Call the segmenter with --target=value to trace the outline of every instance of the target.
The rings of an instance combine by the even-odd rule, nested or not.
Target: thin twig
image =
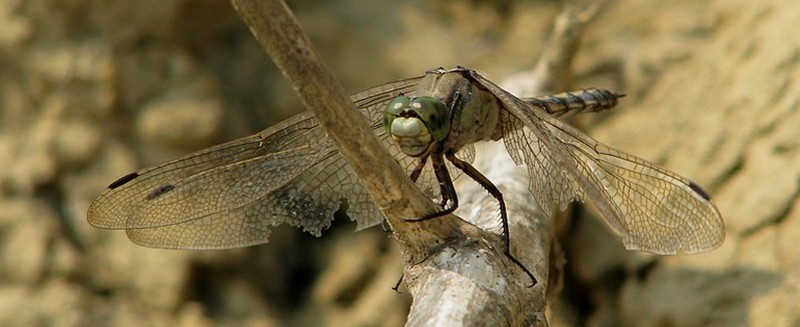
[[[307,109],[313,112],[320,124],[327,132],[385,214],[409,261],[422,261],[430,252],[431,244],[438,244],[458,231],[456,218],[434,219],[430,222],[410,224],[403,221],[403,217],[418,217],[435,210],[434,204],[420,192],[397,163],[379,142],[363,117],[356,113],[356,109],[341,85],[321,61],[311,43],[284,2],[277,0],[231,0],[234,6],[248,25],[251,31],[298,93]]]

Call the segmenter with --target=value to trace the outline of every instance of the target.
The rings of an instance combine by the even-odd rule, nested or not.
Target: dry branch
[[[506,173],[498,166],[485,166],[480,161],[475,165],[486,172],[497,171],[486,175],[507,187],[506,199],[511,219],[512,252],[539,278],[539,285],[529,289],[530,279],[503,254],[502,242],[499,236],[450,215],[422,222],[407,222],[402,218],[416,218],[437,208],[412,182],[396,162],[380,144],[365,120],[359,115],[344,90],[321,61],[286,5],[279,0],[231,0],[258,40],[292,84],[307,108],[312,111],[383,211],[402,248],[406,264],[404,281],[414,300],[407,324],[411,326],[506,325],[547,325],[544,315],[551,236],[549,216],[531,211],[531,198],[527,191],[526,174],[509,182],[499,182]],[[470,201],[476,193],[488,198],[480,191],[464,190],[462,206],[468,211],[477,213],[475,223],[482,224],[481,219],[496,220],[495,203]],[[545,58],[548,65],[564,65],[563,58]],[[581,33],[566,35],[572,39]],[[575,51],[573,46],[563,51]]]

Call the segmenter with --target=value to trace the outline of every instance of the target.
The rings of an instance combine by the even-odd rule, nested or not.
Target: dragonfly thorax
[[[441,101],[431,97],[423,97],[411,98],[401,94],[387,105],[384,116],[384,125],[386,130],[404,153],[413,157],[421,156],[430,150],[436,142],[444,140],[448,136],[450,128],[450,121],[449,112]]]

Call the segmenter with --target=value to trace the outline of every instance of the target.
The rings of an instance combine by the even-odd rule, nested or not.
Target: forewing
[[[148,246],[166,248],[231,248],[267,242],[270,227],[284,223],[300,227],[316,235],[329,225],[335,211],[346,202],[348,215],[357,222],[359,229],[378,224],[383,216],[342,156],[311,115],[301,114],[257,134],[200,151],[170,162],[129,175],[114,183],[89,207],[88,221],[97,228],[126,229],[130,238],[137,243]],[[382,141],[409,172],[415,161],[404,156],[385,134],[382,124],[383,106],[400,92],[410,93],[420,78],[414,78],[382,85],[354,95],[353,99]]]
[[[602,145],[584,134],[522,101],[475,73],[474,77],[498,96],[506,108],[503,121],[511,121],[507,126],[520,126],[513,120],[520,120],[527,132],[510,131],[509,152],[516,152],[517,159],[522,158],[532,172],[531,190],[538,201],[552,201],[542,205],[545,209],[553,205],[558,206],[575,197],[591,201],[609,226],[622,237],[626,248],[659,254],[694,253],[707,251],[718,247],[725,238],[724,224],[718,210],[707,194],[694,182],[643,160]],[[554,187],[555,192],[548,193],[547,187]],[[545,195],[535,194],[543,191]]]

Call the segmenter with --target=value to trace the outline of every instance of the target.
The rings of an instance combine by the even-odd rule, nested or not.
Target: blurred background
[[[226,0],[4,0],[0,6],[0,326],[401,326],[411,298],[390,290],[402,273],[401,255],[389,236],[378,227],[356,233],[349,219],[338,219],[321,239],[290,228],[276,229],[267,245],[228,251],[176,251],[142,248],[128,241],[124,232],[93,229],[84,219],[89,204],[108,184],[124,174],[222,142],[254,133],[303,110],[299,101]],[[585,35],[573,65],[571,88],[603,87],[628,94],[617,109],[573,122],[599,141],[657,163],[690,178],[707,189],[723,213],[728,229],[726,244],[712,253],[692,256],[657,257],[625,251],[619,239],[609,233],[589,209],[576,208],[564,221],[560,237],[566,258],[564,290],[551,303],[552,326],[800,326],[800,205],[800,83],[800,4],[794,0],[745,1],[621,0],[607,2]],[[479,70],[495,81],[530,68],[543,50],[561,1],[415,0],[408,1],[300,0],[288,2],[325,60],[347,89],[355,91],[395,79],[419,75],[428,69],[460,65]]]

